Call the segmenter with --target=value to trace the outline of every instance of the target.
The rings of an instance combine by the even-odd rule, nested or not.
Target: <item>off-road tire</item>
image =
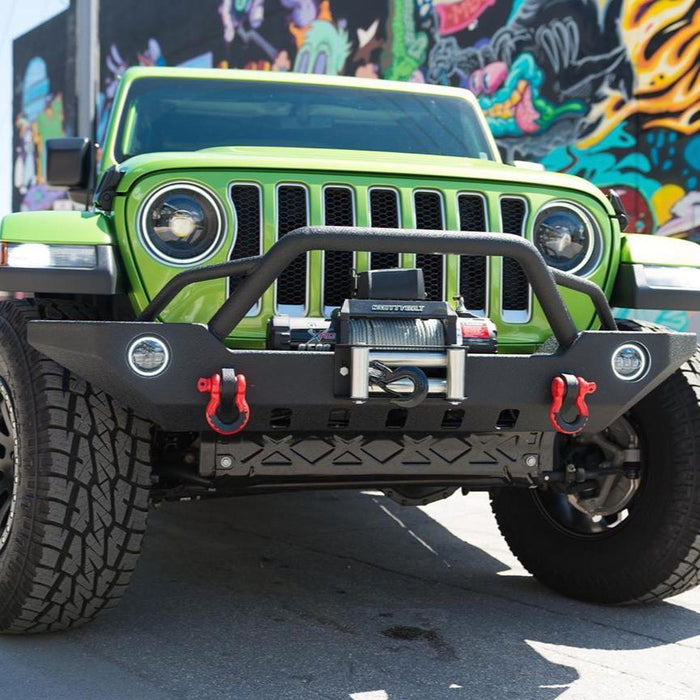
[[[0,633],[36,633],[66,629],[86,623],[102,611],[114,607],[129,582],[140,551],[146,525],[150,476],[150,425],[100,391],[34,350],[26,342],[26,322],[42,318],[90,318],[91,310],[79,304],[35,301],[12,301],[0,303],[0,376],[11,402],[15,426],[15,508],[0,555]]]
[[[643,477],[634,510],[628,519],[602,537],[577,537],[559,528],[543,510],[535,492],[512,489],[493,491],[491,502],[500,530],[514,555],[542,583],[565,595],[590,602],[616,604],[657,601],[683,592],[700,584],[700,350],[675,373],[642,400],[630,413],[642,443],[643,457]],[[619,326],[627,330],[660,330],[650,324],[622,321]]]

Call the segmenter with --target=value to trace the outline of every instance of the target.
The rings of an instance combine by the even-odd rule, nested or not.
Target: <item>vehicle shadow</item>
[[[379,494],[350,492],[284,494],[166,505],[152,514],[148,543],[136,577],[118,609],[95,624],[64,636],[0,642],[0,656],[10,644],[31,647],[34,667],[59,647],[69,664],[81,662],[83,676],[109,668],[138,684],[143,698],[353,698],[364,700],[459,697],[556,699],[580,677],[575,667],[552,661],[536,650],[539,644],[602,650],[649,650],[694,636],[700,627],[700,615],[676,605],[663,604],[642,608],[604,608],[565,600],[488,553],[483,547],[508,560],[505,546],[496,535],[482,496],[475,498],[477,514],[470,515],[470,499],[455,496],[436,507],[441,523],[418,508],[401,508]],[[82,697],[73,687],[72,698]]]

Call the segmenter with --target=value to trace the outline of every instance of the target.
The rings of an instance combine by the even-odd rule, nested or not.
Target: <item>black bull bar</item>
[[[247,377],[251,418],[246,431],[267,433],[278,430],[305,433],[374,433],[388,430],[387,414],[395,407],[384,397],[373,397],[361,405],[338,393],[336,353],[228,349],[222,341],[295,258],[311,250],[321,250],[500,256],[515,259],[521,266],[560,346],[552,355],[467,355],[464,398],[458,405],[432,396],[406,414],[402,432],[430,433],[447,429],[460,432],[541,431],[552,430],[549,418],[552,378],[566,372],[597,382],[598,391],[588,399],[591,411],[588,431],[602,430],[677,369],[696,349],[696,336],[689,333],[639,333],[618,331],[603,290],[589,281],[548,267],[538,250],[528,241],[508,234],[330,227],[304,227],[285,235],[266,254],[182,272],[167,284],[135,322],[31,321],[27,337],[33,347],[169,431],[203,431],[208,429],[204,414],[206,399],[197,389],[198,380],[230,366]],[[197,324],[159,323],[153,321],[184,287],[202,281],[226,277],[244,277],[233,295],[222,304],[206,327]],[[126,349],[141,336],[155,336],[165,341],[172,355],[166,370],[156,377],[138,376],[129,366]],[[612,372],[612,352],[629,341],[644,345],[650,361],[647,373],[635,382],[622,381]],[[557,288],[557,284],[586,294],[593,303],[605,330],[578,332]]]

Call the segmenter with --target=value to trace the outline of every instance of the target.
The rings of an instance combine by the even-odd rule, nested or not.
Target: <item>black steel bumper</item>
[[[203,326],[191,324],[166,324],[135,322],[95,322],[39,321],[30,323],[29,342],[38,350],[169,431],[207,431],[204,413],[207,398],[197,391],[197,380],[230,366],[246,376],[251,417],[246,432],[271,431],[353,433],[385,432],[392,424],[391,411],[397,408],[385,398],[372,396],[361,405],[336,394],[338,368],[334,352],[305,352],[229,350]],[[600,431],[671,374],[695,352],[695,334],[592,331],[581,333],[569,348],[552,355],[466,355],[464,400],[458,403],[431,397],[406,413],[403,432],[431,433],[448,429],[459,432],[491,432],[495,430],[542,431],[552,430],[548,415],[551,379],[564,371],[597,383],[599,389],[587,399],[591,412],[588,430]],[[163,339],[172,353],[169,366],[159,377],[145,378],[134,373],[127,362],[127,349],[136,338],[146,335]],[[648,373],[636,382],[621,381],[613,373],[611,362],[613,350],[628,341],[644,345],[651,359]]]
[[[405,433],[524,431],[550,431],[551,379],[565,372],[596,382],[599,388],[588,400],[590,411],[589,431],[600,431],[676,370],[696,350],[695,334],[618,332],[606,298],[598,286],[586,280],[550,269],[532,243],[515,236],[496,234],[317,227],[300,229],[286,235],[264,255],[183,272],[166,286],[136,322],[35,321],[29,324],[28,339],[35,348],[169,431],[206,431],[204,410],[208,399],[198,391],[197,381],[226,367],[246,376],[251,417],[245,432],[266,433],[277,431],[305,434],[377,434],[395,428]],[[553,355],[466,355],[461,390],[444,397],[429,396],[423,403],[397,416],[396,406],[383,396],[370,396],[359,404],[342,380],[357,368],[343,366],[348,353],[230,350],[221,342],[266,290],[298,255],[314,249],[383,252],[505,256],[519,261],[560,345]],[[234,293],[213,316],[208,327],[191,324],[164,324],[152,322],[183,287],[203,280],[245,275]],[[148,378],[135,374],[127,362],[127,348],[140,336],[160,337],[170,349],[170,362],[163,374]],[[557,284],[581,291],[592,299],[605,330],[578,333],[557,289]],[[614,350],[628,341],[643,345],[650,359],[647,373],[635,382],[622,381],[614,375],[611,361]]]

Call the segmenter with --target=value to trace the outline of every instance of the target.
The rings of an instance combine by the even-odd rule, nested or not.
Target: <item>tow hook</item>
[[[241,374],[237,375],[233,369],[223,368],[221,373],[217,373],[208,378],[204,377],[198,379],[197,386],[198,391],[202,393],[210,393],[210,398],[205,411],[207,423],[214,431],[221,435],[233,435],[243,430],[249,421],[250,411],[246,399],[246,377]],[[236,416],[235,420],[229,421],[229,416]]]
[[[589,411],[586,401],[586,396],[595,392],[597,388],[596,382],[589,382],[582,378],[569,374],[563,373],[553,378],[551,385],[552,402],[549,414],[551,423],[558,432],[569,435],[579,434],[586,426],[589,416]],[[564,415],[570,416],[575,411],[577,416],[571,420],[567,420]]]
[[[403,366],[393,370],[379,361],[375,360],[369,363],[369,382],[378,387],[392,397],[391,402],[397,405],[408,408],[417,406],[427,397],[429,390],[428,378],[422,370],[416,367]],[[408,393],[400,393],[392,389],[389,385],[400,380],[408,380],[414,388]]]

